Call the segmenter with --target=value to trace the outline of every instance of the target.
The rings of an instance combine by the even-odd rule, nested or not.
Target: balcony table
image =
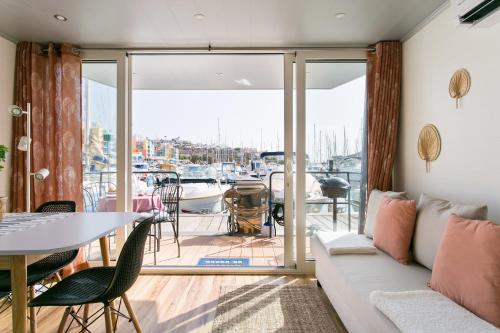
[[[12,328],[15,333],[27,333],[27,265],[42,259],[53,253],[68,251],[79,248],[99,239],[103,263],[104,267],[110,265],[107,235],[115,230],[133,222],[139,215],[135,213],[121,213],[112,212],[108,213],[73,213],[51,214],[29,213],[7,214],[3,222],[0,222],[0,269],[11,270],[12,302]],[[24,221],[9,231],[9,224],[17,223],[20,219]]]
[[[161,199],[159,195],[151,196],[151,194],[146,194],[142,195],[135,195],[132,199],[132,212],[151,212],[154,208],[158,210],[162,205]],[[99,199],[97,206],[97,212],[112,212],[116,211],[116,196],[107,196]]]

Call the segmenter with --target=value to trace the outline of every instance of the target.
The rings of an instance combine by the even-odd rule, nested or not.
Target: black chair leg
[[[171,222],[172,227],[174,236],[174,243],[177,243],[178,253],[178,259],[180,256],[180,246],[178,238],[178,231],[175,225],[175,222]]]
[[[157,229],[157,226],[155,222],[153,225],[154,230],[153,235],[154,241],[153,248],[154,262],[154,266],[156,266],[157,259],[157,255],[156,255],[158,247]]]
[[[160,251],[160,247],[161,233],[161,223],[162,222],[158,223],[158,235],[156,239],[157,250],[158,252]]]

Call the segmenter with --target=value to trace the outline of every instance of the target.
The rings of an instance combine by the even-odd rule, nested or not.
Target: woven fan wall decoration
[[[426,161],[426,173],[430,172],[430,163],[438,158],[440,154],[441,150],[441,139],[438,130],[435,126],[431,124],[427,124],[421,129],[420,134],[418,140],[418,151],[419,155],[422,160]]]
[[[459,109],[459,102],[461,98],[465,96],[469,92],[471,84],[471,78],[469,72],[463,68],[456,71],[453,75],[450,81],[449,87],[449,91],[450,97],[455,99],[456,103],[456,108]]]

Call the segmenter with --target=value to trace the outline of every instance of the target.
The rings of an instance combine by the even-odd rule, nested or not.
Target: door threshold
[[[276,267],[205,267],[183,266],[176,267],[168,266],[151,267],[143,266],[140,275],[289,275],[304,274],[298,272],[298,270],[294,268]]]

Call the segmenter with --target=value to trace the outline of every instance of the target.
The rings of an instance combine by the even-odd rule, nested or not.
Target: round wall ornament
[[[458,110],[460,99],[465,96],[469,92],[471,84],[471,78],[469,72],[463,68],[456,71],[453,75],[450,81],[449,88],[449,93],[451,98],[455,99],[456,103],[456,107]]]
[[[426,172],[430,172],[430,162],[437,160],[440,154],[441,150],[441,138],[438,130],[435,126],[431,124],[427,124],[421,129],[418,140],[418,154],[422,160],[426,161]]]

